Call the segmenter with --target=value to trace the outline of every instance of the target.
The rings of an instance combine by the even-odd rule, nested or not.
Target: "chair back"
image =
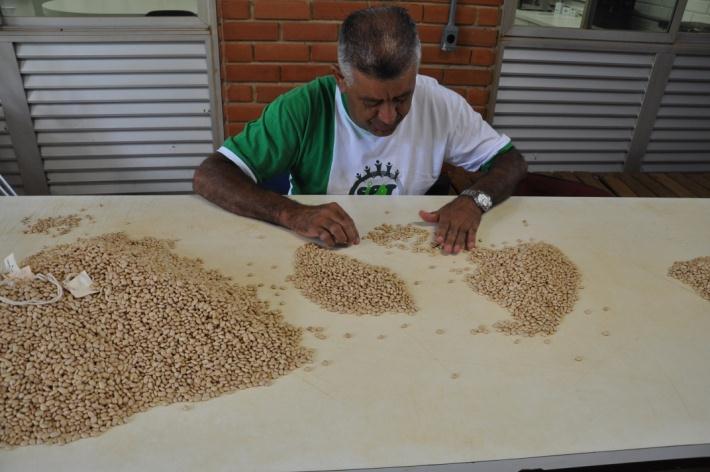
[[[16,192],[13,189],[8,182],[4,179],[2,175],[0,173],[0,195],[5,196],[17,196]]]

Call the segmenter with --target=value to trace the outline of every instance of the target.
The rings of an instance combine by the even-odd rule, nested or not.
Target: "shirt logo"
[[[392,164],[388,162],[384,171],[382,168],[382,164],[378,159],[375,163],[375,171],[371,170],[369,166],[364,166],[364,174],[356,173],[356,179],[349,192],[350,195],[392,195],[397,187],[401,187],[401,183],[398,179],[400,173],[398,169],[392,174]]]

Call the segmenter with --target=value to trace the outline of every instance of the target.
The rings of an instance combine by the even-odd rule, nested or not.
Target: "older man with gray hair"
[[[415,23],[403,8],[396,7],[377,7],[354,12],[344,22],[340,31],[337,66],[333,66],[333,75],[316,79],[281,96],[267,106],[259,119],[248,123],[242,132],[228,139],[217,153],[205,160],[195,173],[194,188],[197,193],[233,213],[278,224],[306,237],[318,238],[328,246],[358,244],[359,236],[355,224],[348,214],[336,203],[313,206],[305,205],[261,187],[261,182],[288,171],[290,177],[290,194],[369,195],[422,195],[438,180],[444,162],[472,171],[485,170],[484,175],[474,186],[434,212],[420,211],[422,220],[437,224],[435,238],[445,251],[454,253],[475,247],[475,235],[483,213],[509,196],[526,171],[525,160],[512,146],[509,138],[496,132],[456,93],[438,84],[436,80],[418,74],[421,49]]]

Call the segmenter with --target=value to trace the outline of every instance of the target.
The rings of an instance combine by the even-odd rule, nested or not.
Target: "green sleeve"
[[[237,135],[226,140],[223,146],[232,151],[252,172],[259,183],[276,175],[282,174],[288,171],[294,166],[299,154],[306,124],[310,111],[310,105],[303,95],[295,89],[279,97],[265,108],[260,118],[247,124],[243,131]]]
[[[333,76],[325,76],[290,91],[275,100],[265,108],[260,118],[247,124],[244,130],[236,136],[227,139],[220,151],[241,167],[249,169],[258,183],[288,172],[291,177],[291,191],[295,194],[325,194],[332,162],[334,137],[335,90],[336,84]]]

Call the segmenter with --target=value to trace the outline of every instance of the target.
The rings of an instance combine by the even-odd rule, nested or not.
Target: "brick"
[[[493,65],[496,59],[496,55],[495,50],[490,49],[478,48],[474,48],[472,52],[471,59],[471,64],[476,65]]]
[[[424,7],[423,17],[423,21],[429,23],[439,23],[444,24],[448,23],[449,7],[446,5],[429,5]],[[474,25],[476,22],[477,14],[478,10],[474,7],[466,6],[457,6],[455,21],[457,25]]]
[[[314,19],[337,20],[344,20],[348,15],[354,11],[368,7],[368,2],[345,2],[341,0],[339,1],[315,1],[312,6]]]
[[[469,103],[473,106],[486,106],[488,102],[489,97],[489,93],[487,90],[478,88],[473,88],[468,90],[467,96],[465,97]]]
[[[428,43],[439,44],[441,40],[443,32],[443,26],[423,25],[419,25],[418,30],[419,36],[422,43]]]
[[[503,4],[503,0],[458,0],[457,4],[468,5],[477,5],[494,6],[498,6]],[[425,0],[429,3],[450,4],[450,0]]]
[[[314,44],[310,46],[311,57],[311,61],[320,62],[337,62],[337,44]]]
[[[250,19],[250,11],[249,4],[248,0],[221,0],[222,18],[227,19]]]
[[[469,28],[461,28],[459,31],[459,44],[467,46],[496,46],[498,31],[493,29]]]
[[[461,3],[468,4],[478,5],[491,6],[499,6],[503,5],[503,0],[462,0]]]
[[[238,134],[244,129],[245,125],[245,123],[228,123],[225,131],[227,136],[234,136]]]
[[[241,82],[278,82],[280,78],[279,70],[279,66],[275,65],[249,64],[241,64],[237,65],[226,65],[226,79],[230,81]]]
[[[322,23],[309,22],[305,23],[286,23],[282,25],[283,40],[300,41],[335,41],[338,37],[338,25],[333,23]]]
[[[260,116],[262,111],[265,106],[264,104],[231,104],[226,106],[226,115],[229,122],[248,122],[256,119]]]
[[[256,101],[262,103],[270,103],[279,96],[287,92],[293,88],[293,86],[275,85],[256,85]]]
[[[231,84],[228,89],[227,94],[229,101],[242,102],[249,102],[253,100],[252,86],[248,85],[239,85]]]
[[[254,17],[257,19],[284,19],[299,20],[310,19],[310,11],[308,3],[304,0],[257,0],[254,5]]]
[[[288,44],[278,43],[276,44],[270,43],[268,44],[255,44],[254,49],[254,56],[256,61],[280,61],[305,62],[309,60],[309,47],[304,44]]]
[[[495,8],[479,8],[478,11],[478,17],[477,24],[480,26],[498,26],[500,20],[499,9]]]
[[[422,46],[422,62],[428,64],[469,64],[470,60],[471,50],[470,48],[459,47],[455,50],[450,52],[445,52],[441,50],[439,46],[427,45]]]
[[[250,44],[236,43],[224,43],[223,49],[224,55],[226,62],[250,62],[253,60],[252,47]]]
[[[277,40],[279,34],[278,27],[278,23],[266,22],[228,22],[223,25],[224,40]]]
[[[448,69],[444,71],[444,75],[442,83],[448,85],[490,85],[492,78],[492,74],[490,70],[464,69]]]
[[[399,2],[394,5],[405,8],[408,12],[411,18],[417,23],[422,21],[423,17],[423,11],[424,7],[420,4],[414,3],[399,3]]]
[[[455,87],[449,86],[446,88],[448,88],[453,91],[460,95],[465,99],[467,99],[468,89],[465,87]]]
[[[438,68],[431,68],[421,67],[419,71],[420,74],[429,76],[435,78],[436,80],[440,82],[443,78],[443,70]]]
[[[331,74],[331,67],[326,65],[285,65],[281,67],[281,80],[284,82],[305,82],[310,81],[318,77]]]

